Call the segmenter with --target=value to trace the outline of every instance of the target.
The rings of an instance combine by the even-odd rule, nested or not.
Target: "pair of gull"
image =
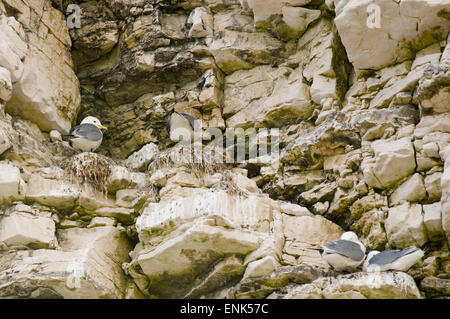
[[[340,239],[322,245],[323,252],[322,256],[336,271],[352,271],[359,267],[363,262],[365,258],[366,247],[358,240],[357,235],[353,232],[345,232]],[[421,249],[414,247],[410,247],[403,250],[386,250],[381,252],[374,250],[369,253],[363,266],[363,271],[369,272],[386,271],[391,270],[406,271],[415,264],[423,257],[424,253]]]
[[[82,121],[80,125],[76,126],[68,136],[71,146],[75,149],[84,152],[93,152],[101,145],[103,137],[103,132],[101,131],[107,128],[103,126],[98,118],[92,116],[88,116]],[[196,123],[196,119],[189,115],[184,113],[179,113],[174,111],[170,119],[170,127],[188,127],[195,130]],[[171,133],[171,139],[175,141],[179,141],[174,137],[173,138]]]

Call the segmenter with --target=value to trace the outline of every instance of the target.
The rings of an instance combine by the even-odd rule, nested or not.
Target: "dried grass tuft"
[[[107,193],[108,182],[111,172],[111,168],[115,163],[110,159],[102,155],[91,153],[81,153],[70,158],[62,162],[61,166],[71,181],[74,181],[81,185],[88,185],[94,189],[105,194]]]
[[[226,156],[225,151],[221,148],[210,146],[196,148],[193,144],[184,144],[180,143],[172,148],[159,153],[150,165],[149,170],[154,172],[161,169],[165,170],[176,167],[187,167],[191,173],[199,179],[203,179],[207,175],[213,175],[220,172],[221,178],[220,182],[213,188],[224,190],[233,195],[245,196],[249,193],[246,190],[242,190],[234,181],[232,171],[233,165],[226,162]]]

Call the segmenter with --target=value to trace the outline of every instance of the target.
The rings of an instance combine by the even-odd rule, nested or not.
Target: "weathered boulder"
[[[441,178],[441,183],[442,195],[441,199],[442,217],[442,225],[446,235],[450,244],[450,146],[449,146],[441,152],[441,157],[445,160],[444,167],[444,171]]]
[[[71,42],[63,14],[49,5],[49,1],[41,1],[34,9],[41,13],[36,16],[37,20],[33,22],[29,15],[27,20],[23,15],[17,22],[14,17],[0,16],[0,33],[7,36],[1,38],[1,55],[9,58],[0,58],[0,65],[10,71],[13,85],[12,96],[6,106],[6,110],[10,113],[27,119],[39,125],[42,130],[48,131],[55,129],[67,134],[71,127],[72,120],[76,117],[80,103],[79,83],[72,68],[71,56],[69,50]],[[19,3],[12,3],[12,8],[18,5],[17,10],[23,9]],[[30,30],[25,38],[24,28]]]
[[[404,1],[398,2],[386,0],[379,1],[367,0],[361,1],[357,0],[339,1],[339,8],[336,13],[335,23],[347,52],[350,62],[358,69],[373,69],[377,70],[389,65],[409,59],[418,51],[433,43],[438,39],[445,40],[450,27],[450,23],[445,17],[447,6],[446,1]]]
[[[174,297],[191,296],[221,288],[217,276],[230,280],[243,275],[245,269],[244,262],[249,265],[268,256],[274,257],[280,254],[281,246],[275,238],[276,217],[279,212],[279,204],[265,196],[250,194],[245,198],[217,190],[181,188],[178,186],[172,191],[165,192],[159,203],[150,203],[136,222],[140,243],[133,253],[133,259],[128,269],[133,278],[146,278],[138,285],[145,294],[163,297]],[[226,261],[227,256],[235,256],[240,263]],[[226,269],[232,269],[230,274],[224,273]],[[149,287],[146,283],[149,279],[152,283]],[[210,268],[217,264],[215,269]],[[223,263],[224,267],[218,266]]]
[[[113,227],[98,227],[90,229],[73,228],[64,230],[58,230],[57,237],[60,246],[59,250],[40,249],[32,251],[12,251],[0,254],[0,296],[4,298],[65,298],[69,299],[76,298],[123,298],[126,290],[126,279],[121,266],[122,262],[126,262],[128,258],[129,244],[123,232]]]
[[[450,296],[450,279],[445,279],[437,278],[433,276],[430,276],[423,279],[420,284],[420,288],[423,290],[428,297],[445,296]]]
[[[56,230],[54,221],[50,213],[43,213],[38,210],[31,209],[29,206],[23,205],[16,205],[6,210],[6,213],[0,218],[0,244],[3,248],[12,249],[17,248],[22,249],[27,247],[35,249],[40,248],[56,248],[57,242],[55,235]]]
[[[418,204],[413,204],[405,203],[401,205],[389,208],[389,212],[385,222],[385,227],[389,243],[393,247],[401,249],[411,246],[421,246],[427,242],[427,235],[424,223],[422,208],[422,205]]]
[[[150,292],[163,297],[179,297],[187,293],[192,289],[192,285],[196,283],[195,278],[202,275],[209,267],[222,259],[227,255],[236,255],[245,256],[259,247],[261,240],[258,236],[249,232],[237,230],[231,230],[205,225],[197,225],[187,229],[179,236],[166,241],[147,253],[142,253],[137,257],[137,261],[142,271],[151,281]]]
[[[421,295],[412,277],[403,272],[375,272],[373,273],[357,273],[335,277],[321,278],[316,280],[309,284],[291,286],[282,298],[287,299],[311,298],[316,299],[421,299]]]
[[[442,226],[442,211],[441,204],[442,203],[438,202],[433,204],[427,205],[423,205],[424,218],[424,222],[426,230],[427,230],[428,238],[433,241],[440,240],[444,237],[444,232]]]
[[[404,201],[414,202],[418,202],[422,200],[426,197],[426,190],[424,185],[424,181],[423,176],[417,173],[413,175],[403,183],[391,194],[390,199],[390,205],[394,206]]]
[[[372,143],[371,146],[374,152],[374,158],[365,158],[361,164],[361,168],[363,172],[366,183],[371,187],[384,189],[390,187],[397,182],[413,173],[416,167],[414,148],[409,137],[405,137],[398,140],[379,140]]]
[[[7,102],[11,99],[12,95],[12,87],[11,76],[10,71],[2,67],[0,67],[0,100],[4,100],[2,101]]]
[[[261,64],[270,64],[278,60],[281,56],[283,48],[283,43],[272,37],[269,33],[261,32],[253,32],[252,28],[248,28],[246,24],[250,23],[247,18],[238,16],[240,15],[232,12],[216,15],[214,22],[215,37],[209,48],[210,51],[221,70],[228,74],[240,69],[248,69]],[[229,28],[230,24],[234,28]]]
[[[281,267],[269,274],[258,278],[250,278],[243,280],[235,286],[228,289],[225,294],[226,298],[247,299],[259,299],[267,297],[270,294],[292,283],[299,284],[306,284],[312,282],[318,278],[323,276],[332,275],[332,272],[325,272],[309,265],[301,264],[297,266],[287,266]]]
[[[79,188],[76,184],[72,184],[63,180],[43,178],[40,174],[33,174],[30,178],[28,184],[26,195],[27,200],[37,202],[41,204],[60,209],[69,209],[75,207],[80,194]]]
[[[0,203],[3,204],[10,201],[23,199],[25,194],[26,185],[21,176],[19,168],[9,164],[4,163],[0,163]]]
[[[252,262],[248,264],[246,270],[244,274],[243,279],[249,278],[260,277],[268,274],[272,272],[281,265],[276,261],[275,257],[270,256],[266,256],[261,259]]]
[[[283,214],[283,231],[286,241],[283,249],[283,253],[292,256],[296,257],[296,264],[301,264],[308,265],[326,271],[330,270],[328,264],[321,258],[319,250],[322,244],[328,242],[339,239],[343,232],[343,230],[337,225],[321,216],[291,216]]]
[[[273,90],[266,96],[262,95],[260,99],[251,101],[248,106],[231,117],[227,121],[228,127],[244,127],[242,128],[266,126],[267,127],[279,127],[284,124],[295,123],[310,116],[313,110],[310,99],[308,85],[303,83],[300,70],[293,70],[285,68],[282,74],[277,71],[279,77],[273,85]]]
[[[450,112],[450,105],[449,101],[450,95],[449,87],[450,83],[450,71],[449,67],[443,68],[433,65],[426,68],[424,77],[420,80],[419,85],[416,91],[416,96],[424,113],[441,113]]]

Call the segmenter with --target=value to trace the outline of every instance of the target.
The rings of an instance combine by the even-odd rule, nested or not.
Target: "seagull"
[[[329,264],[337,271],[351,271],[357,268],[364,261],[365,255],[365,247],[358,239],[357,235],[353,232],[349,231],[344,233],[339,240],[337,240],[323,244],[322,247],[323,250],[322,257]]]
[[[411,267],[415,264],[424,256],[424,252],[420,249],[413,246],[403,250],[387,250],[380,252],[375,250],[370,252],[367,257],[365,264],[364,262],[363,270],[367,272],[375,272],[391,270],[396,270],[405,272]]]
[[[169,123],[170,139],[175,142],[179,142],[180,140],[184,140],[193,141],[193,132],[199,129],[198,121],[193,117],[185,113],[179,113],[174,111],[170,118]]]
[[[69,136],[69,140],[72,147],[77,150],[84,152],[93,152],[101,145],[103,137],[102,129],[108,129],[101,124],[100,120],[95,117],[87,116],[81,123],[81,124],[75,127]]]

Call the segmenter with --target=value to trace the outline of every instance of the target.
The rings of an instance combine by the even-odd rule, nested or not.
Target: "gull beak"
[[[102,125],[98,125],[98,128],[105,130],[107,130],[107,127],[106,127]]]

